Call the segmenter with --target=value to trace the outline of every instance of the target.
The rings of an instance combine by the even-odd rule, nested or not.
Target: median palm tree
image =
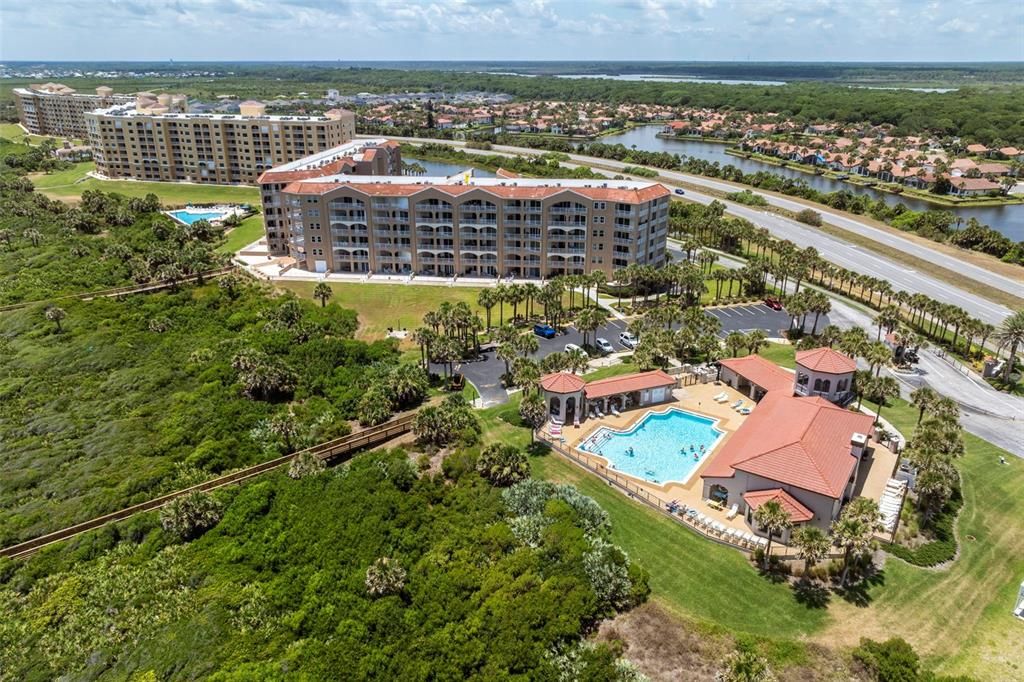
[[[767,533],[767,544],[764,554],[764,566],[766,569],[771,553],[771,548],[773,536],[784,531],[792,525],[790,514],[776,499],[770,499],[765,502],[754,511],[753,517],[759,528]]]
[[[577,349],[572,349],[566,353],[568,367],[574,374],[586,370],[589,365],[589,358],[584,351]]]
[[[892,358],[892,350],[883,342],[873,342],[863,349],[862,355],[869,364],[876,377],[879,376],[881,368],[887,364]]]
[[[898,307],[890,305],[881,309],[876,316],[874,321],[877,327],[876,341],[880,341],[883,327],[889,332],[898,325],[901,319],[901,313]]]
[[[1000,349],[1007,348],[1009,355],[1003,373],[1003,381],[1009,383],[1016,357],[1017,350],[1024,344],[1024,310],[1020,310],[1006,318],[992,336],[999,345]]]
[[[761,349],[767,345],[767,335],[762,329],[754,329],[746,335],[746,344],[748,352],[751,355],[758,353]]]
[[[316,285],[312,295],[321,302],[321,306],[325,307],[327,302],[333,295],[333,290],[326,282],[321,282]]]

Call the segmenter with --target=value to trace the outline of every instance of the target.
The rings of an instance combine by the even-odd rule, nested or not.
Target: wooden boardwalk
[[[378,426],[367,428],[355,433],[224,475],[185,489],[166,494],[84,522],[1,549],[0,556],[15,558],[25,558],[48,546],[115,522],[146,512],[158,509],[175,499],[193,492],[214,490],[229,485],[242,482],[285,465],[301,454],[310,453],[327,463],[362,449],[380,444],[411,431],[416,413],[404,415]]]

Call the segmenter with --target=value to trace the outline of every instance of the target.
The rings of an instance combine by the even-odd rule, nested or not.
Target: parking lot
[[[785,311],[775,311],[762,303],[706,310],[706,314],[713,316],[721,322],[721,338],[734,331],[745,333],[757,329],[764,330],[769,337],[780,337],[789,328],[790,318]],[[495,351],[486,351],[482,359],[458,364],[455,370],[460,372],[477,388],[485,407],[505,402],[508,396],[499,379],[504,371],[504,362],[496,356]],[[532,357],[539,360],[554,352],[563,350],[566,344],[583,345],[582,334],[572,327],[552,339],[537,337],[539,349]],[[594,336],[608,340],[616,352],[630,350],[618,341],[619,334],[626,330],[627,322],[613,319],[607,324],[598,330]],[[821,315],[818,324],[819,330],[829,323],[826,315]],[[432,364],[431,372],[444,373],[444,367]],[[813,315],[808,315],[808,326],[813,320]]]

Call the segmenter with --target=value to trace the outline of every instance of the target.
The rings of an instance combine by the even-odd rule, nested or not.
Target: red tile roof
[[[675,386],[676,382],[675,378],[660,370],[608,378],[588,383],[585,390],[585,394],[588,399],[596,399],[618,394],[665,386]]]
[[[856,363],[853,358],[827,347],[796,352],[796,363],[809,370],[822,373],[835,374],[844,374],[856,372]]]
[[[720,360],[721,365],[732,370],[745,379],[767,391],[785,390],[791,392],[794,384],[794,375],[771,362],[758,355],[749,355],[741,358],[729,358]]]
[[[950,180],[951,185],[962,190],[993,190],[1001,188],[1000,184],[991,181],[983,178],[952,177]]]
[[[842,409],[819,397],[796,397],[780,391],[768,393],[742,425],[713,457],[701,477],[732,477],[738,469],[770,480],[839,499],[857,463],[851,452],[851,437],[854,433],[873,434],[873,416]]]
[[[556,179],[550,185],[536,186],[437,184],[389,182],[379,183],[315,182],[295,182],[284,187],[285,194],[325,194],[340,187],[371,196],[410,196],[424,191],[435,190],[454,196],[477,190],[500,198],[513,199],[542,199],[565,193],[571,193],[593,200],[628,203],[643,203],[670,195],[669,191],[659,183],[637,189],[619,189],[612,187],[558,187]]]
[[[750,491],[743,494],[743,498],[753,510],[758,509],[761,505],[770,500],[776,500],[789,515],[792,522],[798,523],[810,520],[814,517],[813,513],[783,489],[777,488],[768,490]]]
[[[543,376],[540,380],[541,388],[546,391],[562,394],[575,393],[582,389],[586,382],[580,377],[574,374],[563,372],[559,372]]]
[[[262,184],[275,183],[290,183],[300,180],[331,175],[343,174],[355,168],[356,164],[353,158],[348,156],[338,158],[331,162],[319,167],[287,171],[277,171],[272,168],[264,172],[258,179],[258,183]]]

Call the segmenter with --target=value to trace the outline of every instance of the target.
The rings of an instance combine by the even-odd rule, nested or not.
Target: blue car
[[[551,339],[555,337],[557,333],[553,327],[547,324],[536,324],[533,328],[533,333],[547,339]]]

